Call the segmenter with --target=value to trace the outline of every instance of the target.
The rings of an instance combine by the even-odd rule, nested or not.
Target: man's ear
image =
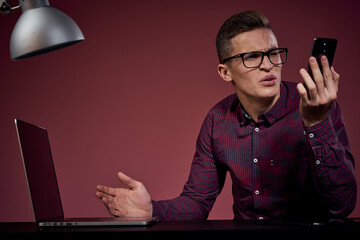
[[[230,82],[233,80],[232,77],[231,73],[230,68],[228,65],[224,64],[220,64],[217,66],[217,70],[219,74],[225,81]]]

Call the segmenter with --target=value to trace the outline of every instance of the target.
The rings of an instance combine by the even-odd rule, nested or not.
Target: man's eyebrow
[[[268,51],[271,50],[279,48],[278,46],[272,46],[274,47],[270,47],[268,50]]]
[[[275,49],[279,48],[279,47],[275,45],[269,48],[263,49],[257,49],[249,51],[245,51],[248,52],[265,52]]]

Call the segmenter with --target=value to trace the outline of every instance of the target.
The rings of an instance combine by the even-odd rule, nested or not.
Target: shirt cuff
[[[304,133],[312,146],[318,146],[335,139],[337,138],[337,136],[332,124],[331,118],[327,117],[324,121],[311,127],[308,127],[304,126]]]
[[[159,219],[162,218],[162,214],[163,215],[160,209],[160,203],[156,201],[152,200],[153,212],[152,216],[154,217],[158,217]]]

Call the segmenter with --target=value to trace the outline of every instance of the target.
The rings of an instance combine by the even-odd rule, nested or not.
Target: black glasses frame
[[[273,65],[281,65],[285,63],[287,59],[288,48],[276,48],[274,49],[270,49],[269,51],[265,52],[258,51],[254,51],[238,54],[228,58],[224,59],[222,63],[223,64],[228,61],[237,58],[241,58],[244,66],[247,68],[258,68],[262,63],[265,55],[266,56],[267,56],[270,61]],[[260,53],[262,56],[261,60],[259,65],[252,67],[248,67],[245,65],[244,56],[250,53]],[[279,51],[277,50],[282,50],[286,52],[285,59],[280,63],[273,63],[271,59],[269,54],[274,51]]]

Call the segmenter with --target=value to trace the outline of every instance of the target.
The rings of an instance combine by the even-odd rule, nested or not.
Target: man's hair
[[[253,10],[248,10],[243,12],[242,12],[232,16],[226,20],[220,29],[217,35],[216,41],[216,45],[219,62],[222,63],[224,59],[228,58],[233,51],[233,47],[231,43],[231,39],[242,33],[251,31],[255,29],[264,28],[268,29],[272,31],[272,29],[267,18],[261,13],[257,11]]]

